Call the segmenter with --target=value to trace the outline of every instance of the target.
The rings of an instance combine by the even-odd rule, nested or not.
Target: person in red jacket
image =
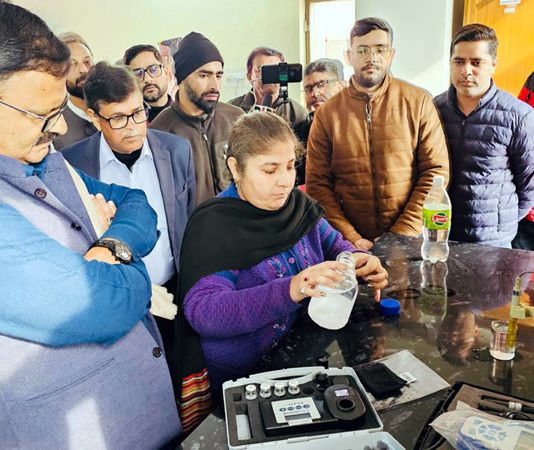
[[[534,250],[534,208],[532,208],[526,217],[519,222],[517,235],[512,242],[512,247],[517,249]],[[532,72],[525,82],[518,96],[519,99],[534,107],[534,72]]]
[[[534,107],[534,72],[532,72],[527,79],[519,94],[518,98],[523,101]]]

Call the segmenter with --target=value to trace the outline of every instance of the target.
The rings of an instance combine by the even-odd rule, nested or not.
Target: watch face
[[[129,262],[131,259],[131,254],[129,250],[125,245],[121,243],[116,243],[115,248],[116,257],[125,262]]]

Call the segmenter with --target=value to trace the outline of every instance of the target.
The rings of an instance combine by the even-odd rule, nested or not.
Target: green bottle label
[[[451,220],[450,219],[451,212],[450,209],[442,209],[438,210],[430,209],[423,208],[423,220],[424,226],[428,229],[435,230],[450,229]]]

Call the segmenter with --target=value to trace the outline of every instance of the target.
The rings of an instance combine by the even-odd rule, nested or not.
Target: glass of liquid
[[[491,322],[491,328],[492,334],[490,348],[490,353],[493,358],[500,360],[510,360],[514,358],[515,354],[515,344],[511,347],[507,347],[508,327],[508,322],[501,320],[495,320]]]

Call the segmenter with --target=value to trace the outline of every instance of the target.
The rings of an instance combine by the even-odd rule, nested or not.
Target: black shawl
[[[176,321],[175,343],[172,357],[175,386],[184,376],[198,372],[205,367],[198,336],[186,321],[183,312],[183,299],[194,284],[203,277],[224,270],[236,270],[250,268],[267,258],[280,253],[292,247],[315,226],[324,214],[323,208],[315,201],[297,189],[293,189],[284,205],[279,210],[271,211],[257,208],[248,202],[235,197],[218,197],[207,200],[197,207],[189,219],[183,237],[180,260],[180,270],[176,302],[179,309]]]

